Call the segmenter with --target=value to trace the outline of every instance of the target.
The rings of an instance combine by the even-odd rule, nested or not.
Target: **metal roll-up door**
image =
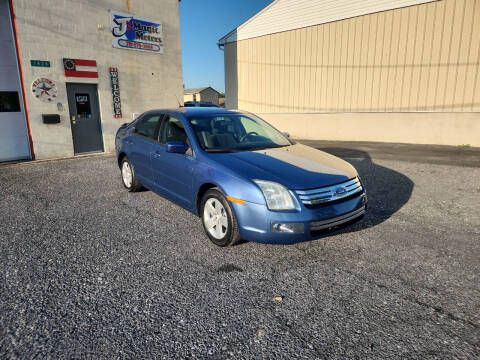
[[[30,142],[24,107],[21,82],[17,58],[13,29],[10,14],[9,2],[6,0],[0,0],[0,47],[2,54],[0,57],[0,161],[8,161],[31,158]]]

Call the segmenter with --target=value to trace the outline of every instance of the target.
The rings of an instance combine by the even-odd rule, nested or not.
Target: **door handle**
[[[153,158],[160,158],[161,156],[162,155],[158,152],[156,151],[152,153]]]

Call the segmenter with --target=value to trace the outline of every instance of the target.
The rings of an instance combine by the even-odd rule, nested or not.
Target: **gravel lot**
[[[104,156],[0,167],[0,358],[155,358],[414,359],[478,359],[480,350],[480,166],[459,166],[457,160],[436,165],[420,159],[422,154],[400,160],[390,157],[370,158],[369,152],[325,143],[330,152],[342,155],[358,169],[369,190],[370,210],[364,221],[315,241],[288,246],[243,243],[228,249],[216,248],[204,235],[199,218],[149,191],[131,194],[123,189],[114,157]]]

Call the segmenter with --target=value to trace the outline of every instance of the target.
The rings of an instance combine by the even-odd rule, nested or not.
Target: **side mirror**
[[[290,134],[287,132],[283,132],[283,135],[287,137],[288,138],[290,138]]]
[[[171,142],[167,142],[166,145],[166,152],[171,153],[185,154],[189,148],[186,144],[180,141],[173,141]]]

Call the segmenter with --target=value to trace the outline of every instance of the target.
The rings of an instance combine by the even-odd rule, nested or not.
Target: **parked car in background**
[[[260,118],[252,114],[225,110],[220,108],[185,108],[174,110],[155,110],[144,113],[133,122],[122,126],[117,132],[116,141],[117,158],[124,186],[131,192],[137,191],[143,186],[169,199],[201,217],[205,232],[212,242],[220,246],[232,245],[240,239],[270,243],[291,243],[315,238],[323,230],[356,220],[365,214],[367,203],[366,192],[356,170],[349,163],[329,154],[295,142]]]
[[[184,107],[216,107],[218,108],[219,106],[213,103],[204,101],[186,101],[188,102],[184,102]]]

